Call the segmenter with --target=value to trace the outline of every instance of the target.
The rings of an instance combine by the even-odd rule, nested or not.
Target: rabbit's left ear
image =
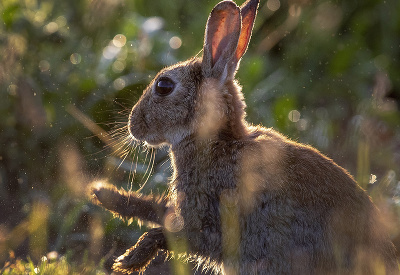
[[[202,66],[203,72],[206,77],[213,77],[219,79],[224,82],[233,78],[237,68],[240,59],[246,51],[250,39],[259,0],[248,0],[239,8],[233,1],[223,1],[216,5],[209,16],[206,28],[203,52],[203,57]]]
[[[236,58],[237,62],[239,61],[246,51],[249,43],[253,28],[258,6],[259,4],[259,0],[248,0],[240,6],[241,14],[242,26],[236,52]]]

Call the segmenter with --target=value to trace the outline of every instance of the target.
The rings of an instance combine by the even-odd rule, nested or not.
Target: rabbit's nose
[[[137,140],[141,140],[149,129],[149,125],[146,120],[146,116],[145,116],[144,112],[140,111],[140,107],[139,109],[138,106],[134,106],[130,114],[128,122],[128,131],[131,137],[132,137]]]

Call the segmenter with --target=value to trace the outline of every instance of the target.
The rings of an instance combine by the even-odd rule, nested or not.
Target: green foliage
[[[78,257],[87,249],[90,260],[97,260],[111,251],[122,251],[135,242],[141,231],[136,221],[130,224],[116,220],[88,202],[86,194],[88,184],[95,179],[107,178],[113,184],[126,188],[137,189],[147,180],[152,153],[132,153],[125,160],[113,155],[119,140],[110,141],[102,131],[122,128],[115,133],[123,136],[129,110],[156,72],[165,66],[198,54],[202,47],[205,22],[210,11],[217,1],[162,1],[126,0],[106,1],[3,0],[0,9],[0,117],[0,203],[3,212],[0,221],[0,256],[0,264],[9,250],[15,250],[21,258],[31,254],[32,261],[22,261],[4,274],[17,274],[20,267],[27,272],[34,270],[66,270],[66,274],[77,272],[72,266],[77,257],[41,262],[40,256],[54,249],[63,255],[68,251]],[[400,4],[399,0],[337,1],[289,1],[268,0],[261,3],[251,44],[238,72],[248,107],[248,121],[276,128],[292,138],[315,146],[350,171],[384,211],[393,226],[392,235],[397,236],[399,192],[400,155],[400,61]],[[169,170],[165,150],[154,156],[154,170],[142,192],[164,192]],[[137,173],[132,185],[130,169],[137,164]],[[47,213],[37,223],[37,213]]]

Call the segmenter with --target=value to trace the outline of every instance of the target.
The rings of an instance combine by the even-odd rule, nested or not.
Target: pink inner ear
[[[236,57],[238,61],[241,57],[242,57],[246,50],[249,42],[252,31],[253,21],[251,18],[244,18],[247,19],[243,21],[242,24],[242,28],[238,43],[236,54]]]
[[[228,45],[232,38],[232,34],[234,34],[238,27],[239,21],[238,10],[218,10],[213,18],[213,19],[217,21],[215,26],[216,28],[212,35],[212,60],[213,66],[220,57],[223,52],[229,45]]]
[[[252,31],[256,14],[257,13],[258,1],[248,1],[241,6],[242,23],[242,27],[241,31],[236,52],[236,59],[239,60],[243,55],[246,51],[248,46]]]
[[[220,18],[220,23],[217,28],[217,29],[214,34],[212,41],[212,51],[213,63],[218,59],[220,54],[221,54],[221,43],[226,32],[227,32],[224,22],[225,24],[226,18],[226,12],[224,11],[219,11],[217,16]]]

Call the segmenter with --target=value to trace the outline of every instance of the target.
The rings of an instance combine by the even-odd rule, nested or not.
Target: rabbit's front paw
[[[126,198],[124,198],[128,195],[117,190],[117,188],[109,184],[101,182],[96,182],[91,185],[90,188],[91,199],[95,204],[100,205],[110,210],[114,210],[115,206],[121,204],[125,202]]]
[[[125,273],[130,274],[136,271],[143,272],[158,253],[159,249],[166,249],[166,241],[163,233],[161,228],[154,228],[143,234],[134,246],[126,250],[124,254],[117,258],[113,266],[113,270]]]

